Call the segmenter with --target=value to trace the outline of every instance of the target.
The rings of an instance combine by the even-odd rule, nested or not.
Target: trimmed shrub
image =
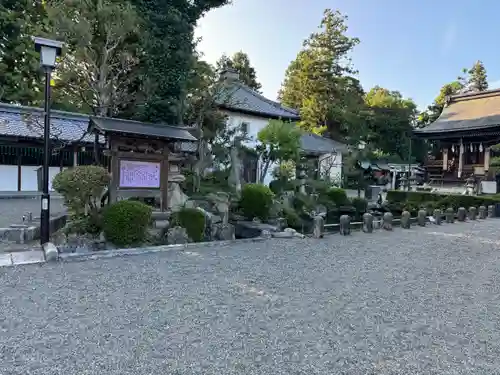
[[[329,200],[338,206],[347,205],[351,204],[350,203],[346,193],[344,189],[338,188],[330,188],[326,193]]]
[[[176,212],[172,215],[171,221],[173,226],[180,226],[186,229],[186,231],[190,239],[194,242],[200,242],[203,240],[205,227],[205,217],[204,213],[199,210],[195,208],[182,208],[180,211]]]
[[[283,219],[284,218],[285,218],[287,222],[287,226],[294,229],[301,231],[302,229],[302,221],[300,217],[294,209],[286,207],[285,206],[282,210]]]
[[[124,200],[115,203],[106,208],[103,215],[103,230],[107,240],[116,245],[126,247],[143,243],[147,237],[147,230],[152,218],[152,209],[147,205],[137,201]]]
[[[245,217],[249,219],[252,219],[256,217],[262,220],[266,220],[269,216],[273,201],[274,195],[268,186],[260,184],[245,184],[242,189],[240,201],[240,206]]]

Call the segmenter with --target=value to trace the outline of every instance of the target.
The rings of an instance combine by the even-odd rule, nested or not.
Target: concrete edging
[[[256,237],[257,238],[206,242],[193,243],[170,245],[163,245],[140,248],[120,249],[96,251],[83,253],[58,253],[58,259],[65,262],[91,260],[103,258],[109,258],[127,256],[139,255],[151,253],[166,252],[178,250],[184,250],[192,248],[204,248],[228,246],[235,244],[257,242],[263,242],[267,240],[266,238]]]

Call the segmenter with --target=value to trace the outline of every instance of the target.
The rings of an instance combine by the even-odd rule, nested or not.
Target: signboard
[[[120,160],[120,181],[119,188],[153,188],[157,189],[160,188],[160,177],[161,163],[157,162],[150,162],[126,160]]]

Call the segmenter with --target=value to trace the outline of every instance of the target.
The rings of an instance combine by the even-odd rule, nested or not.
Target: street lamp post
[[[45,74],[44,117],[44,153],[43,166],[42,183],[43,187],[41,205],[41,217],[40,242],[42,246],[50,241],[50,204],[49,181],[49,168],[51,151],[50,142],[50,90],[51,74],[56,65],[56,57],[61,55],[63,43],[62,42],[36,37],[32,37],[35,44],[35,50],[40,53],[40,62]]]

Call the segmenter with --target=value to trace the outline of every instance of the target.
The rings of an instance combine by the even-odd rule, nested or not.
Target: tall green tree
[[[38,105],[43,97],[43,81],[40,74],[39,55],[35,51],[31,36],[43,28],[45,13],[41,2],[29,0],[1,0],[0,6],[0,101],[14,104],[29,105]]]
[[[434,100],[432,104],[428,106],[426,110],[422,112],[418,115],[417,124],[418,127],[424,127],[429,124],[437,120],[443,110],[446,103],[447,98],[453,95],[460,93],[464,88],[464,84],[462,80],[457,80],[450,83],[448,83],[442,86],[437,96]]]
[[[467,84],[470,90],[478,92],[487,90],[488,88],[487,76],[486,69],[483,63],[479,60],[474,63],[474,65],[467,71],[468,75]]]
[[[140,19],[135,9],[130,3],[117,0],[47,0],[46,8],[53,36],[66,43],[67,48],[57,69],[55,99],[65,109],[90,112],[100,116],[116,116],[120,108],[132,102],[136,96],[131,90],[131,84],[136,76],[141,51],[139,43]],[[77,17],[79,22],[73,22]]]
[[[309,38],[304,41],[302,50],[298,54],[295,60],[291,62],[285,74],[285,78],[280,91],[279,96],[283,104],[300,110],[302,120],[300,124],[306,130],[321,134],[325,131],[334,138],[354,136],[360,125],[358,116],[363,104],[363,91],[359,81],[353,76],[357,73],[352,66],[349,55],[353,48],[359,43],[359,39],[347,35],[347,17],[339,12],[326,9],[318,31],[311,34]]]
[[[132,4],[136,6],[144,21],[143,43],[144,53],[141,59],[142,91],[146,93],[147,101],[143,106],[134,109],[138,119],[155,122],[164,122],[172,124],[178,124],[182,123],[186,97],[188,93],[188,79],[192,68],[196,61],[194,51],[196,43],[194,36],[194,30],[199,19],[210,10],[228,4],[230,0],[130,0]]]
[[[216,65],[217,70],[220,72],[227,69],[232,69],[239,73],[239,80],[249,87],[256,91],[260,92],[262,87],[257,78],[257,74],[255,68],[252,66],[248,55],[242,51],[240,51],[236,53],[231,57],[226,56],[228,55],[222,55],[217,62]]]

